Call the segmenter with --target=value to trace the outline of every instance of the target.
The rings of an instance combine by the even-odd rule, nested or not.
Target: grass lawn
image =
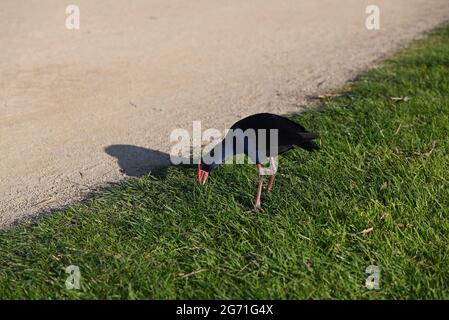
[[[194,166],[166,168],[140,178],[127,181],[81,204],[62,210],[44,218],[36,225],[22,225],[0,233],[0,298],[122,298],[126,299],[201,298],[328,299],[449,298],[449,27],[444,27],[425,39],[416,42],[384,64],[362,76],[340,96],[324,101],[321,107],[292,117],[310,130],[321,132],[321,152],[311,154],[297,149],[280,158],[280,169],[272,193],[263,199],[264,212],[256,213],[251,209],[257,184],[257,172],[254,165],[223,166],[212,174],[207,185],[200,188],[196,183]],[[67,290],[65,268],[70,265],[78,265],[82,276],[80,290]],[[368,290],[365,286],[366,268],[371,265],[380,267],[380,290]],[[391,97],[410,97],[395,102]]]

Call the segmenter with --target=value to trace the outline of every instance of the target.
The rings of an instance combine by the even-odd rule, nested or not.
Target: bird
[[[259,179],[254,207],[257,211],[262,209],[261,204],[261,195],[263,187],[263,175],[271,175],[266,189],[269,193],[272,188],[277,170],[277,156],[286,152],[296,147],[312,152],[319,150],[318,145],[313,141],[321,136],[315,132],[309,132],[301,125],[283,116],[270,113],[258,113],[246,117],[233,124],[228,132],[223,139],[214,146],[209,152],[203,153],[198,162],[198,183],[202,185],[206,183],[210,173],[229,160],[232,157],[241,154],[246,154],[251,161],[256,164],[259,175]],[[263,167],[263,164],[269,162],[270,168]]]

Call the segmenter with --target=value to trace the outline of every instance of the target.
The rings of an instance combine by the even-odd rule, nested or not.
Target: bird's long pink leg
[[[257,210],[261,209],[261,195],[263,184],[263,177],[260,173],[261,165],[259,164],[257,164],[257,166],[259,173],[259,182],[257,192],[255,205],[255,209]]]
[[[271,175],[267,188],[267,192],[270,192],[274,182],[275,178],[275,174]]]
[[[270,178],[267,188],[267,192],[270,192],[274,182],[275,178],[275,176],[276,172],[274,172],[270,177]],[[276,165],[273,158],[270,158],[271,166],[272,170],[274,168],[275,170],[275,165]]]

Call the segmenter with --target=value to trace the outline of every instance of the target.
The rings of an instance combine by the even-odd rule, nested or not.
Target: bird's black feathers
[[[264,129],[268,130],[273,129],[278,129],[278,143],[279,153],[282,153],[290,149],[295,145],[308,151],[313,151],[318,150],[318,146],[311,141],[320,137],[319,134],[314,132],[309,132],[301,125],[285,117],[269,113],[259,113],[247,117],[236,122],[231,128],[231,130],[240,129],[245,132],[248,129],[253,129],[255,130]]]
[[[319,138],[319,134],[318,133],[302,132],[298,132],[298,134],[302,139],[307,140],[313,140]]]
[[[257,163],[261,162],[261,154],[267,157],[272,157],[290,150],[296,146],[311,152],[320,149],[313,141],[319,137],[319,133],[309,132],[301,125],[285,117],[268,113],[260,113],[249,116],[238,121],[229,129],[232,131],[240,130],[245,133],[248,129],[256,131],[256,141],[248,141],[248,137],[242,136],[238,138],[234,135],[230,135],[221,141],[222,147],[222,159],[216,159],[217,161],[211,164],[205,166],[206,171],[210,171],[216,168],[219,163],[223,163],[225,159],[230,154],[225,152],[225,148],[226,140],[233,139],[234,144],[236,139],[242,139],[241,143],[245,144],[245,148],[244,153],[250,156],[249,151],[248,144],[254,143],[257,149],[256,159],[251,159]],[[273,129],[277,130],[277,148],[273,151],[270,147],[271,141],[269,132]],[[261,145],[265,146],[265,150],[259,150],[259,139],[267,139]],[[265,128],[266,136],[258,134]],[[235,148],[232,155],[236,155],[238,152]]]
[[[302,143],[299,145],[297,145],[301,148],[310,152],[318,151],[319,150],[319,146],[315,143],[313,141],[309,141],[307,142]]]
[[[259,113],[247,117],[240,120],[235,123],[231,128],[232,129],[240,128],[244,131],[247,129],[280,129],[285,130],[291,132],[307,132],[307,130],[301,125],[285,117],[269,113]]]

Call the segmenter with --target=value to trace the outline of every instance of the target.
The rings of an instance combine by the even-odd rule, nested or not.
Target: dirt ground
[[[449,19],[449,2],[445,0],[380,0],[372,1],[350,0],[339,1],[329,0],[266,0],[187,1],[175,0],[92,1],[84,0],[71,1],[80,7],[80,30],[68,30],[65,26],[67,2],[54,0],[33,1],[17,0],[2,0],[0,14],[0,226],[7,226],[16,220],[76,201],[105,183],[118,181],[126,176],[138,176],[153,166],[166,163],[171,144],[168,136],[174,128],[191,128],[193,120],[202,120],[203,129],[212,127],[223,130],[240,117],[257,112],[285,113],[302,110],[311,95],[337,88],[360,72],[422,34]],[[380,30],[368,30],[365,26],[367,4],[377,4],[380,8]]]

